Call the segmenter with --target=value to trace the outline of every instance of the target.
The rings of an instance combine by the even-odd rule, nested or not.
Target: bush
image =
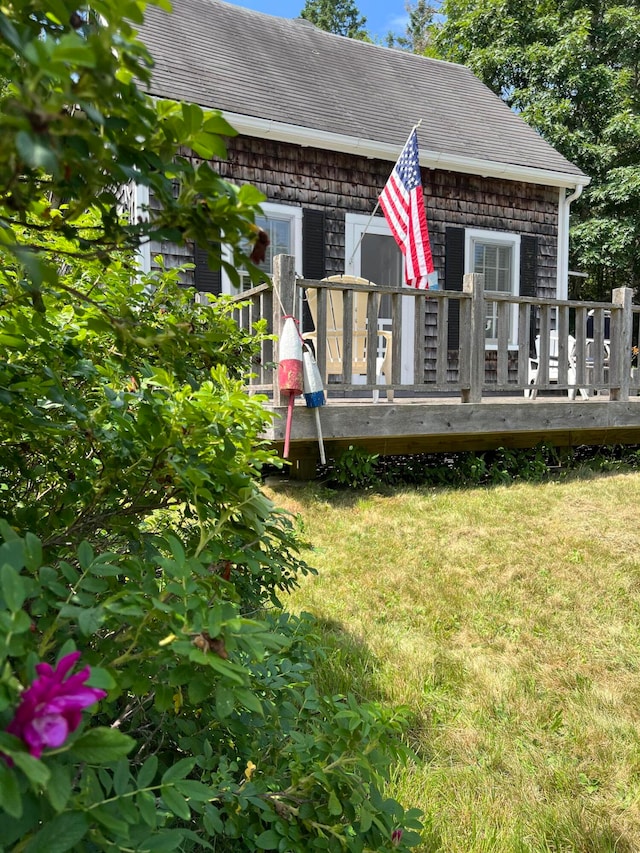
[[[637,467],[640,462],[640,450],[635,446],[580,446],[576,448],[558,448],[545,444],[529,449],[510,449],[501,447],[491,451],[477,452],[472,451],[388,456],[367,453],[364,449],[353,446],[336,460],[330,460],[319,472],[319,476],[332,488],[368,488],[405,485],[424,485],[457,487],[504,484],[520,480],[537,482],[552,476],[564,476],[573,471],[589,470],[603,472]]]
[[[5,344],[2,372],[1,522],[0,570],[0,718],[0,793],[4,849],[63,850],[201,850],[269,850],[364,850],[407,849],[418,841],[416,814],[381,796],[391,758],[401,760],[402,715],[344,698],[319,697],[308,682],[316,648],[312,621],[265,611],[309,569],[298,556],[299,539],[295,521],[276,509],[260,490],[260,469],[277,461],[259,441],[266,417],[260,400],[243,394],[240,364],[248,365],[257,341],[238,330],[223,299],[205,311],[192,303],[171,274],[133,284],[123,267],[101,274],[100,307],[83,300],[73,307],[52,292],[44,296],[44,312],[34,311],[27,295],[6,288],[0,328]],[[97,711],[60,741],[45,731],[43,757],[35,758],[12,721],[23,690],[40,679],[43,660],[55,665],[76,649],[91,673],[87,686],[105,693]],[[62,724],[54,702],[45,724]]]
[[[192,294],[179,288],[177,271],[144,277],[134,254],[148,240],[207,246],[210,265],[238,281],[237,267],[259,276],[244,250],[256,236],[255,215],[263,197],[254,186],[235,187],[219,177],[211,161],[225,156],[224,137],[235,133],[220,114],[193,105],[153,101],[140,89],[150,80],[150,61],[131,24],[143,21],[145,0],[101,0],[87,9],[68,0],[15,0],[0,14],[0,125],[0,489],[0,849],[33,853],[201,850],[359,851],[406,850],[418,842],[416,815],[381,795],[390,761],[403,758],[398,739],[404,717],[348,698],[317,696],[308,677],[317,653],[312,621],[277,614],[281,596],[310,570],[300,558],[296,521],[276,509],[259,488],[261,471],[279,461],[260,440],[268,420],[259,397],[248,398],[243,389],[264,326],[246,334],[237,328],[230,303],[221,298],[205,308],[194,305]],[[148,189],[154,204],[130,218],[119,215],[130,184]]]

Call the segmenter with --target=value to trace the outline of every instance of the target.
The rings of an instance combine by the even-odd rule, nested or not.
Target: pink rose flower
[[[20,703],[12,720],[7,728],[7,732],[21,739],[27,746],[31,755],[40,759],[43,749],[60,747],[70,734],[77,729],[81,721],[82,710],[103,698],[107,694],[104,690],[84,686],[90,675],[90,666],[65,679],[80,657],[80,652],[73,652],[62,658],[55,669],[45,662],[35,666],[38,676],[21,695]]]

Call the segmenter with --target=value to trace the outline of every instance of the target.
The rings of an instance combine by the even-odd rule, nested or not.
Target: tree
[[[23,14],[28,5],[18,2],[10,7],[15,14],[0,16],[0,79],[8,81],[0,96],[0,130],[4,139],[0,155],[0,204],[3,212],[0,234],[3,247],[21,260],[36,291],[44,280],[55,281],[55,265],[47,264],[47,240],[36,243],[37,235],[58,234],[67,239],[69,256],[96,257],[107,263],[112,252],[125,248],[136,249],[143,239],[192,240],[211,247],[211,262],[218,268],[225,263],[220,253],[222,239],[235,249],[253,234],[252,221],[261,195],[251,187],[239,189],[221,180],[205,160],[226,154],[223,136],[235,133],[219,113],[204,113],[198,106],[165,102],[156,106],[139,87],[149,80],[151,60],[129,22],[140,22],[142,13],[137,3],[125,0],[117,14],[109,0],[91,5],[91,11],[79,12],[69,0],[59,0],[53,9],[41,2],[32,3],[32,15]],[[148,187],[159,204],[149,221],[124,223],[118,214],[118,188],[132,180]],[[182,153],[187,148],[205,161],[200,166]],[[89,227],[82,219],[84,213],[91,206],[93,221]],[[230,275],[235,277],[234,264],[225,264]],[[117,57],[113,55],[113,43],[118,43]]]
[[[255,235],[254,216],[262,195],[221,180],[208,159],[225,154],[224,137],[234,132],[218,113],[171,102],[155,102],[140,88],[149,75],[149,58],[133,29],[145,12],[142,0],[94,0],[89,14],[66,0],[14,0],[0,15],[0,78],[8,82],[0,93],[0,520],[0,819],[3,850],[146,851],[254,850],[405,851],[419,842],[417,815],[381,794],[392,761],[406,754],[399,742],[404,716],[373,704],[320,696],[311,683],[317,651],[313,621],[281,612],[280,597],[311,569],[301,560],[298,524],[274,506],[261,488],[261,472],[279,461],[260,439],[268,420],[261,399],[245,395],[243,387],[264,326],[245,333],[237,326],[229,299],[198,307],[173,269],[142,276],[134,253],[148,237],[211,244],[210,262],[219,266],[222,239],[243,264],[242,241]],[[129,222],[118,211],[118,187],[130,180],[148,186],[162,206],[147,221]]]
[[[305,5],[300,14],[302,18],[310,21],[321,29],[340,35],[356,39],[368,39],[365,28],[366,18],[361,16],[353,0],[306,0]]]
[[[389,33],[386,39],[387,46],[400,48],[417,54],[429,56],[435,55],[432,43],[433,39],[433,26],[437,8],[434,4],[430,3],[426,0],[416,0],[412,2],[408,0],[405,6],[406,11],[409,17],[405,30],[405,34],[399,36],[393,33]]]
[[[572,206],[571,235],[571,266],[589,273],[589,282],[572,295],[595,298],[609,298],[612,287],[623,285],[640,288],[640,171],[638,156],[640,149],[639,80],[640,54],[640,4],[634,1],[623,5],[609,0],[546,0],[542,3],[531,0],[444,0],[445,20],[436,32],[435,42],[443,58],[469,65],[475,73],[555,147],[592,177],[592,183]]]

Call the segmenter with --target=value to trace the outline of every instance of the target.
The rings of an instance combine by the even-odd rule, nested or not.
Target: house
[[[369,221],[379,195],[412,127],[421,120],[418,134],[425,200],[435,267],[445,290],[462,290],[463,273],[483,272],[487,291],[566,299],[568,290],[568,233],[570,205],[590,179],[548,144],[465,67],[330,34],[304,20],[275,17],[216,0],[174,0],[172,15],[148,6],[141,36],[156,62],[149,94],[220,109],[240,134],[229,142],[229,160],[216,164],[221,174],[236,183],[252,182],[268,197],[260,223],[272,239],[266,270],[277,253],[294,255],[299,275],[316,279],[343,272],[362,276],[383,285],[402,286],[402,258],[381,214]],[[195,260],[193,285],[201,292],[232,292],[225,273],[208,270],[205,253],[195,247],[186,258],[175,246],[151,246],[151,255],[159,249],[170,263]],[[449,307],[448,347],[455,352],[460,335],[454,306]],[[487,316],[487,349],[497,345],[496,315]],[[412,340],[403,345],[403,375],[413,369]]]
[[[149,94],[219,109],[240,134],[228,142],[229,159],[215,164],[220,174],[236,183],[251,182],[267,195],[262,224],[272,238],[265,271],[280,254],[273,286],[292,294],[312,288],[325,292],[356,287],[316,281],[337,273],[361,275],[380,286],[367,289],[370,306],[382,292],[396,310],[391,311],[393,405],[374,404],[370,392],[380,390],[375,375],[376,353],[368,346],[365,388],[356,389],[346,356],[341,385],[322,417],[328,455],[355,442],[381,454],[535,444],[636,443],[640,440],[640,376],[629,372],[629,354],[640,342],[640,306],[632,306],[630,288],[618,288],[609,304],[568,302],[568,211],[590,179],[543,140],[464,67],[328,34],[305,21],[274,17],[216,0],[174,0],[172,15],[150,6],[140,33],[156,62]],[[442,290],[434,294],[402,288],[402,259],[383,217],[370,215],[412,127],[419,122],[420,163],[434,260]],[[224,273],[210,271],[200,247],[148,246],[147,264],[160,252],[168,265],[194,261],[189,283],[202,293],[232,292]],[[301,405],[294,419],[291,458],[298,473],[314,468],[318,450],[313,412]],[[261,359],[257,384],[273,390],[270,406],[276,416],[286,414],[273,383],[272,356]],[[273,329],[282,315],[266,284],[247,295],[253,305],[270,305]],[[528,397],[533,327],[541,340],[536,383],[539,398]],[[267,438],[282,447],[285,417],[276,417]],[[578,403],[572,397],[585,386],[605,392]],[[127,199],[132,216],[142,201],[133,187]],[[558,346],[555,369],[549,357],[552,331]],[[609,359],[604,360],[602,343],[610,334]],[[350,311],[355,299],[353,292],[342,303]],[[323,343],[318,334],[318,363],[323,361]],[[589,357],[589,335],[599,356]],[[318,332],[327,324],[318,310]],[[376,338],[367,314],[367,336]]]

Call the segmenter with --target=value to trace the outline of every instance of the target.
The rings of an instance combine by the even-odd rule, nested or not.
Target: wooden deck
[[[485,397],[479,405],[449,398],[408,398],[374,404],[369,400],[357,399],[331,400],[319,410],[327,457],[335,458],[350,445],[358,445],[372,452],[389,455],[460,450],[484,450],[499,447],[521,448],[534,446],[543,441],[556,446],[627,444],[640,444],[640,396],[631,397],[628,401],[614,401],[604,394],[585,399],[579,397],[573,401],[560,393],[529,400],[521,396]],[[293,474],[302,477],[312,476],[319,457],[314,413],[298,400],[293,414],[290,454]],[[273,427],[265,435],[281,453],[283,448],[286,406],[271,407],[274,415]]]
[[[273,285],[262,285],[238,297],[237,321],[249,329],[259,320],[266,320],[268,330],[278,336],[286,306],[300,306],[303,291],[316,289],[316,357],[330,401],[319,410],[327,457],[334,457],[353,444],[384,455],[512,447],[532,447],[543,441],[558,446],[589,444],[640,444],[640,376],[633,353],[640,343],[640,306],[633,306],[630,288],[617,288],[610,303],[592,303],[485,293],[481,276],[465,276],[463,290],[428,292],[299,279],[295,276],[292,257],[280,256],[275,259]],[[248,391],[267,394],[274,420],[265,437],[281,452],[284,447],[287,398],[277,388],[277,343],[264,341],[259,364]],[[300,397],[295,404],[289,454],[295,477],[313,476],[318,456],[315,416]],[[367,376],[351,376],[353,295],[367,292]],[[377,334],[380,300],[386,293],[391,309],[386,328],[392,341],[392,365],[384,381],[376,376]],[[337,297],[344,322],[339,342],[344,352],[344,369],[329,378],[330,330],[331,300]],[[459,317],[459,342],[451,349],[450,317]],[[533,338],[537,335],[539,369],[532,379]],[[413,354],[408,360],[401,343],[411,339]],[[487,340],[490,316],[497,337]],[[525,396],[534,380],[538,398]],[[411,305],[409,326],[404,308],[408,299]],[[394,390],[394,401],[386,401],[386,390]],[[372,391],[379,391],[380,402],[372,402]],[[555,339],[555,362],[550,346]]]

